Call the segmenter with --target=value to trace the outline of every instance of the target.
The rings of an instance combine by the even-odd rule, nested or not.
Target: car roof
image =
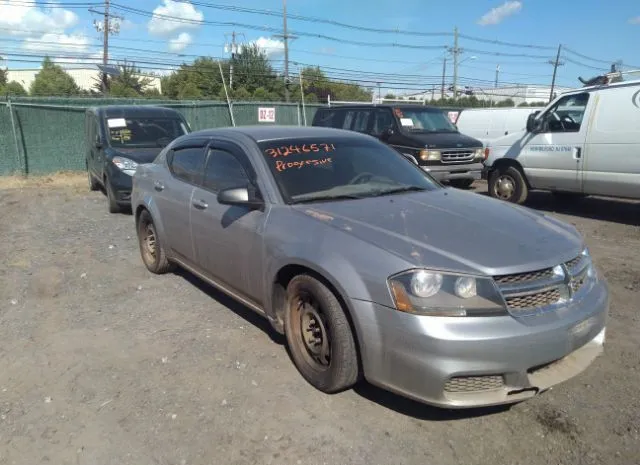
[[[262,126],[255,125],[251,126],[229,127],[199,130],[182,137],[187,138],[195,137],[206,138],[220,136],[232,136],[243,135],[249,137],[255,141],[260,142],[272,140],[301,138],[334,137],[347,137],[357,139],[371,139],[371,136],[348,130],[325,127],[305,126],[292,126],[276,125]]]
[[[98,106],[90,108],[89,111],[108,117],[123,117],[127,116],[134,117],[148,117],[169,116],[173,117],[182,115],[177,110],[165,107],[153,105],[106,105],[104,106]]]
[[[342,104],[329,107],[322,108],[317,111],[323,110],[323,111],[339,109],[347,109],[351,110],[355,109],[372,108],[386,108],[393,109],[397,108],[402,109],[424,109],[431,110],[442,111],[442,109],[438,107],[434,106],[417,104],[406,103],[398,104],[382,104],[373,103],[369,104],[360,104],[342,105]]]

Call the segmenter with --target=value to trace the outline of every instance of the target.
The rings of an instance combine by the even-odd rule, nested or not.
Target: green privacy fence
[[[235,102],[229,106],[226,102],[212,101],[188,101],[116,99],[52,98],[13,97],[9,100],[0,103],[0,175],[15,175],[46,174],[59,171],[85,170],[84,113],[87,107],[102,105],[159,105],[174,108],[182,113],[194,130],[232,125],[231,116],[232,111],[236,126],[259,124],[302,125],[310,125],[316,110],[322,105],[306,105],[303,112],[303,106],[297,103],[253,102]],[[258,108],[275,109],[275,123],[259,122]]]

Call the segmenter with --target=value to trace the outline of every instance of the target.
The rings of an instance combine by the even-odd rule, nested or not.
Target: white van
[[[465,109],[461,111],[455,123],[461,133],[480,140],[486,145],[496,139],[515,132],[519,132],[525,129],[528,116],[533,112],[542,110],[543,107],[525,107],[521,108],[497,108]]]
[[[539,189],[561,194],[598,195],[640,199],[640,80],[583,88],[562,94],[553,101],[540,113],[530,115],[525,130],[497,139],[490,144],[483,177],[488,178],[488,191],[491,196],[515,203],[524,203],[530,190]]]

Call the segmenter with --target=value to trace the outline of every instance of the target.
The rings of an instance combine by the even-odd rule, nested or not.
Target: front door
[[[534,189],[543,189],[576,192],[582,192],[582,167],[587,128],[587,118],[585,118],[589,101],[589,92],[569,95],[560,99],[541,116],[539,130],[533,134],[527,134],[525,142],[518,158],[525,171],[527,178]]]
[[[86,135],[87,165],[88,169],[93,175],[95,177],[102,180],[102,171],[99,164],[100,156],[102,148],[95,147],[99,139],[100,135],[96,116],[90,113],[86,113]]]
[[[223,189],[255,185],[255,172],[243,151],[233,144],[222,142],[215,142],[208,146],[204,176],[201,187],[196,188],[193,195],[191,210],[192,234],[198,267],[211,278],[247,298],[257,305],[262,305],[263,287],[263,256],[262,227],[265,221],[265,212],[241,206],[233,206],[218,204],[217,195]]]

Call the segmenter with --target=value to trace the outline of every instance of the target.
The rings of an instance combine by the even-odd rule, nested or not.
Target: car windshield
[[[457,130],[443,111],[435,109],[419,109],[395,108],[394,111],[399,121],[402,128],[407,131],[414,132],[457,132]]]
[[[306,203],[330,200],[355,199],[378,196],[397,195],[401,193],[439,189],[440,185],[427,175],[418,167],[395,150],[378,141],[349,137],[334,137],[332,138],[301,138],[260,142],[259,146],[284,198],[287,203]]]
[[[176,138],[187,133],[188,131],[183,121],[177,118],[139,117],[118,117],[114,118],[107,118],[108,131],[109,137],[109,144],[115,148],[140,148],[163,147]]]

